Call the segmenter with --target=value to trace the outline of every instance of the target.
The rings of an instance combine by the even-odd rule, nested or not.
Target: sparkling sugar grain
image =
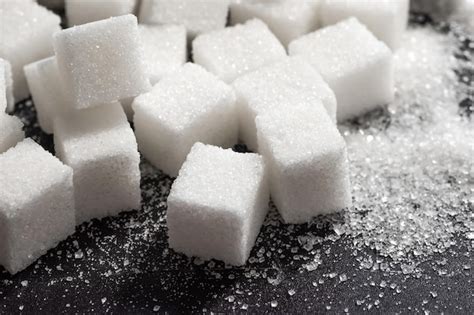
[[[360,119],[358,126],[363,126],[370,122],[371,127],[366,129],[348,125],[343,127],[351,163],[353,190],[355,207],[345,213],[345,223],[342,227],[347,234],[353,237],[353,244],[359,247],[367,246],[397,262],[444,251],[456,243],[455,235],[466,235],[473,227],[471,208],[473,165],[474,147],[468,140],[474,138],[472,123],[458,115],[458,104],[464,95],[472,100],[472,88],[467,88],[458,81],[453,70],[467,64],[454,58],[456,44],[451,35],[446,36],[429,29],[412,29],[406,33],[402,46],[395,56],[396,99],[388,108],[388,112]],[[385,131],[380,129],[388,125]]]
[[[282,312],[294,305],[300,306],[301,312],[313,313],[315,309],[329,309],[336,313],[358,313],[369,310],[377,312],[387,307],[403,313],[423,312],[428,313],[448,312],[465,313],[470,296],[461,285],[468,285],[471,268],[469,258],[474,228],[466,192],[472,194],[466,181],[472,177],[472,158],[468,159],[472,123],[466,121],[473,100],[472,87],[468,86],[474,46],[461,37],[454,40],[451,34],[440,34],[427,28],[409,30],[396,57],[396,97],[392,105],[340,126],[348,144],[355,206],[341,215],[318,218],[307,225],[284,225],[274,207],[269,213],[247,264],[240,268],[229,268],[222,263],[188,259],[169,250],[166,235],[166,202],[172,180],[141,159],[143,210],[80,226],[74,236],[35,264],[28,288],[35,288],[35,280],[50,277],[47,291],[69,289],[64,294],[69,309],[80,309],[81,302],[75,299],[76,292],[84,292],[80,299],[93,306],[96,312],[119,309],[134,312],[170,312],[178,302],[190,312],[232,311],[247,310],[255,312],[262,308]],[[10,302],[18,292],[18,304],[23,304],[19,281],[7,279],[0,282],[0,299]],[[33,129],[31,102],[17,104],[17,111],[24,119],[28,130]],[[139,296],[115,294],[131,283]],[[466,68],[464,83],[459,82],[452,69]],[[463,43],[471,51],[460,54],[454,47]],[[36,299],[41,307],[46,303],[38,289]],[[463,99],[464,115],[458,116],[458,102]],[[468,63],[451,58],[454,53],[463,57]],[[190,296],[190,292],[203,292],[200,299]],[[74,257],[78,249],[85,255],[81,260]],[[94,295],[97,289],[107,291],[98,296]],[[341,292],[347,292],[347,299],[340,299]],[[103,307],[99,299],[104,297],[108,299]],[[414,237],[413,241],[403,238],[404,234]],[[421,225],[426,235],[416,232]],[[446,299],[460,292],[460,298]],[[289,289],[297,292],[292,297]]]

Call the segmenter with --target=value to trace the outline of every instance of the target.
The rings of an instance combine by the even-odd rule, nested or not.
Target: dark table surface
[[[280,313],[361,313],[367,311],[377,313],[407,313],[422,312],[456,314],[472,314],[474,310],[471,276],[471,241],[461,238],[444,253],[433,255],[418,265],[416,272],[406,273],[397,269],[384,270],[376,252],[368,249],[354,249],[351,238],[345,236],[339,237],[334,231],[331,220],[318,218],[310,224],[293,226],[282,224],[275,210],[271,210],[247,265],[240,268],[228,267],[218,261],[206,262],[189,259],[170,250],[167,244],[165,213],[167,196],[172,180],[142,161],[142,184],[143,206],[141,210],[123,214],[118,217],[87,223],[77,228],[77,232],[24,271],[12,277],[0,267],[0,313],[155,313],[223,312]],[[26,135],[31,137],[53,152],[52,138],[42,133],[37,125],[35,112],[31,99],[18,104],[15,112],[26,124]],[[301,245],[301,238],[310,232],[321,239],[315,246],[320,254],[321,262],[314,271],[307,265],[308,250]],[[460,103],[464,113],[470,114],[472,99]],[[362,268],[361,256],[374,263]],[[418,23],[428,23],[427,19],[418,19]],[[236,150],[245,150],[240,145]]]

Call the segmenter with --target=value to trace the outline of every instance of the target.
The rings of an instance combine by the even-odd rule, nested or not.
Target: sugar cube
[[[9,61],[12,68],[12,74],[14,86],[14,97],[18,100],[22,100],[28,97],[29,91],[23,71],[24,65],[49,56],[53,54],[52,39],[53,33],[60,30],[60,18],[56,15],[45,8],[32,1],[23,1],[5,0],[0,3],[0,57]]]
[[[256,120],[259,149],[270,169],[270,188],[272,199],[285,222],[294,224],[308,222],[315,216],[340,210],[351,205],[351,195],[346,148],[344,140],[322,106],[302,102],[293,105],[293,109],[279,109],[257,116]]]
[[[24,136],[23,128],[23,124],[20,119],[14,116],[11,116],[3,112],[0,112],[0,154],[6,151],[10,148],[14,146],[19,142],[23,140]]]
[[[258,18],[267,24],[271,31],[275,34],[285,47],[293,40],[305,34],[315,30],[319,25],[319,0],[304,1],[298,0],[242,0],[231,3],[230,10],[230,19],[232,25],[244,22],[253,18]]]
[[[169,241],[170,248],[190,256],[197,256],[204,259],[218,259],[232,265],[242,265],[246,263],[268,210],[269,195],[266,169],[262,157],[256,154],[243,154],[200,143],[196,143],[193,147],[180,171],[177,179],[173,184],[168,200],[167,220]]]
[[[56,60],[56,57],[52,56],[30,64],[25,66],[24,70],[37,113],[39,125],[46,133],[51,134],[53,131],[53,121],[56,116],[71,109],[72,107],[72,102],[63,87],[62,80],[60,76]]]
[[[151,87],[146,73],[140,41],[136,17],[132,15],[125,15],[66,29],[55,34],[53,42],[60,74],[67,89],[71,95],[75,108],[80,109],[92,107],[126,98],[135,96],[148,91]]]
[[[135,137],[120,104],[116,102],[110,105],[81,110],[59,116],[54,121],[54,139],[57,156],[67,165],[71,166],[74,171],[74,182],[76,206],[76,222],[80,224],[91,219],[117,215],[122,211],[139,209],[141,201],[139,164],[140,160]]]
[[[383,41],[393,50],[397,49],[401,44],[403,34],[408,24],[409,0],[379,0],[375,1],[369,0],[350,1],[346,0],[322,0],[321,5],[321,18],[324,25],[331,25],[351,17],[356,17],[361,23],[365,24],[372,33],[379,39]]]
[[[4,112],[5,110],[8,112],[12,112],[14,108],[15,103],[13,93],[13,86],[12,71],[10,63],[6,60],[0,58],[0,112]]]
[[[134,12],[137,2],[136,0],[65,0],[65,8],[69,27],[70,26],[84,24],[116,16],[126,15]]]
[[[300,55],[308,60],[319,72],[335,93],[337,101],[337,121],[343,121],[364,113],[377,107],[392,102],[394,95],[393,62],[393,56],[391,50],[382,42],[376,39],[370,31],[355,18],[350,18],[334,25],[324,28],[295,40],[289,45],[290,55]]]
[[[234,81],[233,86],[237,96],[237,106],[239,111],[240,131],[240,138],[247,146],[250,150],[258,151],[255,121],[255,118],[259,115],[283,106],[291,106],[292,102],[301,98],[305,99],[308,103],[317,103],[322,102],[333,121],[336,122],[336,98],[333,92],[315,69],[306,61],[300,57],[296,56],[285,58],[246,74],[238,78]]]
[[[26,268],[42,255],[75,232],[75,220],[73,178],[73,172],[71,168],[62,164],[58,159],[30,139],[26,139],[0,156],[0,262],[10,273],[14,274]]]
[[[156,84],[165,74],[175,71],[187,61],[187,49],[186,30],[184,26],[180,25],[166,25],[162,26],[148,25],[139,25],[139,31],[140,37],[144,50],[144,54],[146,69],[152,85]]]
[[[194,62],[203,66],[209,71],[213,73],[226,82],[230,83],[239,76],[284,57],[286,53],[285,49],[264,23],[256,19],[254,19],[242,24],[198,36],[193,42],[193,54]]]
[[[140,23],[149,24],[175,24],[184,25],[187,31],[188,37],[192,39],[199,34],[224,28],[227,20],[228,11],[230,0],[142,0],[139,17]]]
[[[201,142],[226,147],[230,147],[237,143],[238,126],[235,103],[235,94],[231,87],[227,85],[198,65],[187,63],[178,70],[165,77],[155,86],[151,92],[137,97],[133,104],[135,130],[140,151],[151,163],[171,176],[176,176],[181,166],[194,143]]]

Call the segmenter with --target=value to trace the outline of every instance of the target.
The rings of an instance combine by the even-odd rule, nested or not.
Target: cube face
[[[187,31],[189,39],[192,39],[199,34],[224,28],[227,20],[228,11],[230,0],[208,0],[204,1],[200,0],[142,0],[139,18],[141,23],[150,24],[171,24],[184,25]]]
[[[291,107],[296,101],[301,99],[306,102],[313,103],[317,103],[322,102],[332,120],[336,122],[336,113],[337,103],[334,93],[321,76],[311,65],[302,58],[298,57],[285,58],[242,76],[234,81],[233,86],[236,92],[240,123],[240,140],[244,141],[251,150],[258,150],[255,122],[257,116],[281,107]]]
[[[201,35],[193,41],[193,55],[194,61],[213,73],[226,82],[231,83],[239,76],[282,58],[286,55],[285,49],[264,23],[255,19],[239,25]]]
[[[354,17],[304,36],[292,42],[289,47],[290,55],[299,55],[307,59],[318,71],[333,90],[337,100],[337,120],[341,121],[361,114],[378,106],[386,104],[392,101],[394,96],[393,67],[393,57],[389,48],[382,42],[378,40],[359,22]]]
[[[178,70],[160,81],[151,92],[137,97],[133,104],[135,130],[140,150],[150,162],[171,176],[176,176],[189,151],[196,141],[227,147],[231,147],[237,142],[238,124],[235,105],[235,94],[231,88],[198,65],[188,63]]]
[[[167,25],[163,26],[143,25],[139,25],[140,38],[144,49],[144,55],[147,72],[152,85],[156,84],[164,76],[180,68],[187,61],[187,49],[186,30],[184,26],[180,25]]]
[[[174,183],[168,199],[167,221],[170,247],[189,256],[198,256],[205,259],[215,258],[233,265],[244,265],[254,244],[268,209],[269,196],[265,165],[262,158],[255,154],[242,154],[212,146],[197,143],[193,147],[180,171],[179,176]]]
[[[401,45],[402,36],[408,24],[409,0],[399,0],[395,1],[391,0],[373,1],[366,0],[360,1],[334,0],[323,0],[321,4],[321,11],[322,21],[324,25],[331,25],[351,17],[355,17],[369,29],[376,37],[384,42],[393,50],[397,49]]]
[[[74,170],[74,183],[76,203],[76,219],[77,225],[94,218],[101,218],[117,214],[123,211],[139,209],[141,201],[139,164],[140,159],[135,138],[120,104],[115,103],[91,109],[78,111],[70,115],[59,117],[54,121],[54,138],[57,155]]]
[[[66,12],[69,26],[79,25],[109,18],[111,17],[124,15],[133,13],[136,5],[137,0],[116,0],[112,1],[108,0],[97,0],[93,1],[87,0],[65,0]]]
[[[15,103],[13,93],[13,86],[12,71],[10,63],[6,60],[0,58],[0,112],[6,111],[11,113],[13,111]]]
[[[295,0],[275,0],[271,1],[263,0],[246,0],[238,2],[232,3],[230,7],[230,19],[232,25],[242,23],[253,18],[258,18],[268,25],[270,29],[285,47],[293,40],[305,34],[315,30],[319,24],[319,6],[320,0],[305,1]]]
[[[74,106],[78,109],[93,107],[104,103],[108,103],[140,94],[149,90],[150,86],[144,65],[139,37],[136,17],[132,15],[125,15],[74,27],[55,34],[54,43],[59,70],[66,87],[69,91],[74,102]]]
[[[75,214],[73,180],[73,174],[72,169],[64,165],[57,159],[30,139],[24,141],[0,156],[0,178],[2,178],[0,185],[2,196],[0,203],[0,225],[1,229],[0,250],[0,262],[7,270],[13,274],[21,271],[59,242],[75,232]],[[22,176],[18,176],[18,169],[22,169]]]
[[[310,161],[285,169],[281,172],[276,172],[271,179],[272,185],[272,197],[284,221],[283,222],[296,224],[308,222],[316,216],[322,214],[326,214],[336,212],[352,205],[351,196],[351,189],[348,172],[347,153],[343,150],[335,152],[331,155],[325,156],[326,160],[320,161]]]
[[[335,126],[329,118],[322,107],[303,103],[290,110],[279,110],[257,117],[256,121],[258,133],[258,141],[259,147],[270,169],[270,182],[272,198],[286,223],[301,223],[308,222],[315,216],[340,210],[351,205],[351,198],[346,149],[344,141]]]
[[[168,212],[167,216],[168,228],[169,244],[175,251],[186,254],[188,256],[196,256],[206,260],[213,259],[223,260],[227,263],[234,265],[243,265],[248,257],[244,250],[243,223],[238,218],[226,213],[221,214],[214,209],[200,206],[179,201],[172,200],[168,202]],[[211,213],[207,216],[203,216],[202,213]]]
[[[55,117],[72,109],[72,102],[69,96],[64,89],[55,57],[49,57],[25,66],[24,70],[28,84],[34,103],[37,112],[39,124],[44,131],[50,135],[53,131],[53,122]]]
[[[4,112],[0,112],[0,154],[6,151],[10,148],[16,145],[16,144],[24,139],[23,124],[17,117],[8,115]]]
[[[124,211],[135,210],[139,210],[141,205],[140,177],[139,166],[139,156],[133,152],[124,152],[120,154],[111,155],[100,159],[92,158],[83,163],[71,165],[75,172],[74,180],[75,186],[76,205],[77,213],[76,220],[78,224],[94,219],[99,219],[110,216],[115,216]]]
[[[60,18],[48,10],[32,1],[3,1],[0,5],[0,16],[2,16],[0,23],[0,57],[9,61],[11,65],[14,85],[13,93],[16,100],[22,100],[28,97],[29,91],[23,71],[23,67],[28,64],[37,60],[45,58],[53,54],[52,39],[52,34],[60,30]]]

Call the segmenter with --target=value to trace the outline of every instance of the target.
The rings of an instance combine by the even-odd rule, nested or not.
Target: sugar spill
[[[246,267],[232,268],[219,262],[185,258],[168,249],[166,237],[166,200],[172,181],[142,160],[142,194],[144,201],[142,211],[81,225],[75,235],[40,259],[30,270],[48,282],[47,287],[64,287],[64,296],[56,301],[71,309],[77,307],[70,294],[88,292],[92,297],[96,282],[109,289],[104,291],[118,293],[120,286],[129,285],[137,288],[137,293],[125,298],[129,310],[167,311],[171,302],[188,302],[193,310],[206,312],[225,304],[233,310],[251,310],[254,305],[266,305],[272,311],[284,310],[292,300],[305,303],[301,293],[312,289],[315,305],[324,305],[327,311],[355,312],[383,307],[387,297],[400,296],[414,280],[430,284],[432,277],[451,277],[470,273],[469,251],[472,246],[474,225],[472,212],[473,174],[473,149],[474,129],[469,118],[473,99],[472,76],[473,70],[472,41],[463,52],[458,50],[459,46],[470,42],[455,30],[447,33],[427,27],[411,28],[405,36],[404,45],[396,54],[396,100],[385,109],[340,126],[347,143],[351,165],[354,206],[339,215],[317,218],[307,225],[284,225],[274,208],[267,219]],[[12,278],[2,271],[1,276],[0,298],[4,303],[30,295],[41,296],[41,292],[24,290],[34,286],[35,279]],[[394,303],[406,307],[406,311],[438,310],[439,290],[429,289],[419,305],[409,306],[401,300]],[[89,300],[90,309],[105,311],[119,308],[118,295],[104,293]],[[19,106],[18,113],[27,124],[35,139],[47,145],[49,141],[35,134],[30,115],[32,103],[28,102]],[[355,293],[344,300],[337,295],[337,287],[349,287]],[[451,256],[461,257],[461,266],[449,266]],[[274,296],[270,297],[259,290],[263,281]],[[166,299],[153,293],[154,289],[166,295]],[[29,305],[21,305],[23,311],[32,311]],[[12,290],[19,292],[16,296],[5,295]],[[394,280],[390,276],[395,274],[402,275]]]

